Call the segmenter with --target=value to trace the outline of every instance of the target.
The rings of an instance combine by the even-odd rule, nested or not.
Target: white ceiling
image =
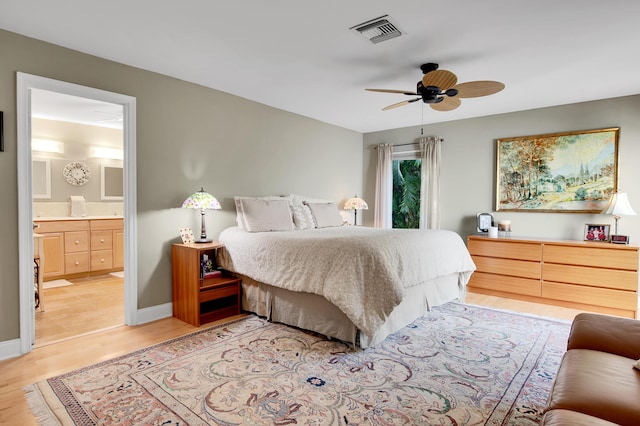
[[[126,64],[183,79],[315,119],[360,132],[366,132],[467,118],[640,93],[640,2],[636,0],[447,0],[346,0],[305,1],[297,0],[135,0],[113,0],[106,2],[79,0],[13,0],[1,2],[0,28]],[[497,80],[506,84],[505,90],[492,96],[463,100],[461,108],[443,113],[424,107],[424,119],[420,102],[383,112],[382,107],[410,98],[403,95],[365,92],[365,87],[412,90],[421,77],[420,64],[431,61],[457,74],[459,82],[478,80]],[[407,34],[375,45],[349,31],[350,27],[388,13]]]

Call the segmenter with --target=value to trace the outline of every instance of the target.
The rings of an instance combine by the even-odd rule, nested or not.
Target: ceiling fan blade
[[[459,91],[457,97],[462,98],[471,98],[491,95],[499,92],[504,89],[505,85],[503,83],[495,81],[472,81],[458,84],[453,88]]]
[[[456,97],[444,97],[442,101],[435,103],[430,104],[431,108],[438,111],[449,111],[453,110],[457,108],[461,105],[461,100]]]
[[[422,79],[422,83],[425,87],[430,86],[434,86],[439,88],[442,90],[446,90],[456,85],[457,81],[457,76],[453,73],[449,71],[445,70],[434,70],[424,75]]]
[[[408,100],[404,101],[393,104],[383,108],[382,111],[384,111],[392,109],[409,104],[410,103],[415,102],[419,100],[421,100],[421,98],[414,98],[416,99]]]
[[[364,89],[367,91],[377,92],[390,93],[395,93],[408,95],[417,96],[418,94],[414,92],[405,91],[401,90],[389,89]]]

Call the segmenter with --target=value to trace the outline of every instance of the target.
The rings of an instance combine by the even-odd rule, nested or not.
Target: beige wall
[[[590,214],[495,212],[496,139],[510,137],[600,128],[620,127],[618,189],[627,193],[635,212],[640,214],[640,115],[640,96],[625,97],[449,122],[425,126],[424,134],[444,137],[442,148],[441,191],[442,211],[441,227],[455,231],[464,236],[475,232],[475,215],[479,212],[492,212],[495,219],[511,219],[515,236],[539,237],[567,239],[582,239],[584,223],[615,223],[611,216]],[[371,147],[380,143],[400,144],[413,142],[420,134],[420,126],[365,134],[364,147],[365,198],[373,203],[375,190],[376,151]],[[632,242],[640,243],[640,216],[622,217],[619,222],[619,233],[631,236]],[[373,224],[373,211],[369,210],[364,212],[365,223]],[[425,114],[442,114],[426,108]]]
[[[119,64],[0,30],[0,111],[4,111],[5,151],[0,154],[0,216],[3,222],[0,233],[0,342],[19,338],[18,238],[16,116],[16,75],[18,71],[133,96],[137,98],[137,134],[138,308],[144,308],[171,302],[171,243],[179,241],[178,229],[187,225],[199,231],[199,214],[178,208],[186,196],[203,186],[222,202],[223,210],[207,212],[207,229],[210,236],[216,237],[223,228],[235,224],[232,196],[299,193],[343,202],[362,188],[362,135],[357,133],[172,78]]]

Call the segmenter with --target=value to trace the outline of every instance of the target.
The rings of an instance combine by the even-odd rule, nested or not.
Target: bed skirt
[[[404,327],[425,314],[433,307],[455,300],[464,301],[465,288],[459,284],[459,274],[456,273],[438,278],[420,285],[407,289],[404,299],[392,312],[373,337],[369,337],[359,331],[346,315],[324,297],[310,293],[296,292],[266,284],[238,274],[242,279],[242,309],[254,313],[271,321],[278,322],[323,334],[328,337],[351,343],[364,349],[382,341],[390,334]]]

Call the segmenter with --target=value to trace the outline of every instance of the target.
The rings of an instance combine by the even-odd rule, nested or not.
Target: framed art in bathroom
[[[46,158],[40,158],[34,157],[32,160],[32,197],[35,199],[51,199],[51,170],[50,159]]]

